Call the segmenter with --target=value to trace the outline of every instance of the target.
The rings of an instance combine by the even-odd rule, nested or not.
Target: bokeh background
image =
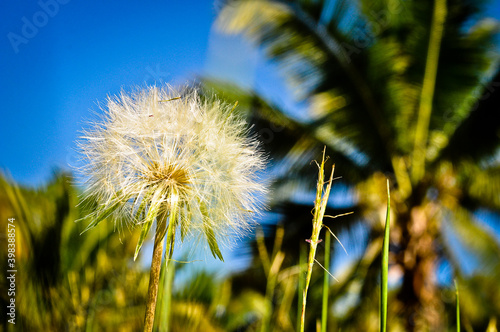
[[[330,284],[329,331],[375,331],[377,327],[379,242],[385,203],[385,177],[390,178],[394,192],[395,226],[391,241],[390,331],[452,330],[455,325],[453,279],[458,279],[464,295],[462,327],[468,331],[496,331],[500,314],[500,272],[499,77],[498,72],[500,1],[240,1],[130,1],[119,3],[43,0],[36,2],[3,1],[0,5],[0,96],[1,104],[0,139],[2,254],[6,253],[6,218],[15,216],[19,224],[17,236],[19,270],[27,271],[18,277],[18,324],[14,329],[1,317],[3,331],[135,331],[141,328],[147,286],[150,249],[146,247],[139,263],[131,261],[138,233],[116,234],[110,221],[79,237],[83,224],[73,222],[85,214],[78,206],[78,188],[72,178],[72,167],[78,164],[75,142],[86,120],[105,103],[107,97],[145,85],[189,85],[216,92],[229,102],[239,101],[239,112],[247,116],[270,158],[268,175],[274,182],[269,212],[261,219],[263,233],[253,232],[236,248],[225,251],[226,263],[216,262],[208,254],[178,251],[178,259],[201,260],[173,267],[164,275],[158,329],[178,331],[296,331],[300,265],[309,233],[317,169],[309,162],[319,159],[324,145],[342,179],[335,182],[328,214],[354,211],[354,215],[328,222],[348,251],[348,257],[338,243],[333,245],[332,272],[341,282]],[[307,331],[314,331],[320,307],[322,269],[316,269],[312,287]],[[266,270],[265,261],[280,257],[279,252],[286,256],[276,271]],[[422,116],[426,109],[430,110],[429,131],[421,131]],[[0,300],[6,301],[6,281],[2,281]],[[441,36],[438,23],[441,14],[446,18]],[[433,59],[432,41],[441,46]],[[437,65],[437,74],[432,75],[432,63]]]

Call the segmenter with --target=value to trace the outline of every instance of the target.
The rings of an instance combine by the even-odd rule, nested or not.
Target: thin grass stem
[[[456,291],[456,327],[457,325],[456,331],[459,332],[460,332],[460,315],[459,296],[459,291],[458,284],[457,280],[454,280]]]
[[[322,316],[321,331],[326,332],[327,330],[328,307],[329,287],[329,278],[330,274],[328,273],[330,262],[330,244],[331,240],[330,233],[326,231],[325,244],[324,269],[323,295],[322,302]]]
[[[304,267],[306,264],[306,250],[305,246],[301,243],[300,248],[299,264],[298,285],[298,292],[297,296],[298,300],[297,320],[296,325],[297,329],[301,326],[302,311],[303,298],[302,296],[304,288],[305,288]]]
[[[389,249],[390,222],[390,197],[389,180],[387,180],[387,208],[384,235],[382,254],[381,278],[380,301],[380,332],[386,332],[387,326],[387,302],[388,280],[388,271]]]
[[[315,256],[318,243],[320,242],[319,237],[320,232],[323,226],[323,218],[325,214],[326,208],[333,180],[334,166],[332,168],[329,180],[325,182],[324,170],[326,149],[325,147],[321,164],[319,167],[319,172],[315,202],[312,234],[310,239],[306,240],[309,244],[309,254],[308,258],[306,279],[302,296],[302,305],[301,318],[300,331],[303,332],[305,328],[305,313],[307,301],[307,295],[312,275],[313,266],[315,261]],[[326,188],[324,188],[325,183],[327,183]]]
[[[161,285],[159,291],[158,301],[159,307],[156,309],[160,316],[155,320],[154,330],[161,332],[170,332],[170,327],[172,295],[173,284],[175,272],[175,260],[166,260],[165,264],[162,264],[160,280]]]

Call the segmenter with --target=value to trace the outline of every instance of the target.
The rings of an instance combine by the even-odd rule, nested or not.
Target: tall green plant
[[[390,197],[389,180],[387,180],[387,210],[386,215],[384,236],[383,240],[381,272],[380,300],[380,332],[387,332],[387,311],[388,303],[387,299],[388,285],[388,275],[389,253],[390,231]]]
[[[328,310],[329,286],[330,275],[328,271],[330,266],[330,255],[331,237],[329,232],[326,232],[325,239],[324,270],[323,290],[322,299],[322,313],[321,328],[321,332],[327,332]]]
[[[302,307],[300,325],[300,331],[304,331],[305,327],[305,316],[306,312],[307,296],[312,274],[314,262],[318,262],[315,257],[318,244],[323,240],[318,238],[321,230],[324,226],[323,221],[332,185],[334,179],[333,177],[335,166],[333,165],[329,179],[325,181],[325,160],[326,146],[323,152],[322,159],[320,164],[318,164],[319,172],[316,190],[316,197],[314,203],[312,226],[312,233],[310,239],[306,240],[309,244],[309,252],[307,264],[307,269],[304,287],[302,295]],[[339,217],[339,215],[332,217],[334,218]],[[329,272],[325,269],[327,273]]]
[[[330,178],[325,181],[325,173],[324,169],[325,163],[325,152],[323,152],[322,163],[318,165],[319,169],[319,173],[316,191],[316,195],[313,216],[312,225],[313,227],[311,236],[309,240],[309,251],[306,276],[304,288],[302,296],[302,306],[300,332],[305,330],[305,318],[308,290],[312,274],[313,266],[316,260],[315,257],[317,246],[320,241],[319,236],[321,230],[323,226],[323,220],[333,180],[334,167],[332,167]],[[324,187],[326,182],[326,190]]]
[[[460,332],[460,309],[459,294],[458,283],[455,279],[454,283],[455,287],[456,301],[456,331],[459,332]]]

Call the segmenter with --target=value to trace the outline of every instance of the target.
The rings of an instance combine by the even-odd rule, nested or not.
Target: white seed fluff
[[[97,208],[90,217],[96,220],[105,218],[129,222],[133,225],[144,225],[152,216],[157,222],[163,220],[173,223],[183,236],[197,232],[211,241],[232,242],[230,237],[244,235],[263,206],[261,202],[267,189],[258,176],[265,166],[265,161],[257,140],[249,136],[248,127],[244,119],[233,112],[233,106],[213,98],[203,102],[195,91],[176,91],[169,88],[152,87],[129,94],[125,94],[109,99],[100,120],[90,124],[90,128],[84,131],[78,143],[82,158],[82,165],[79,169],[86,189],[83,196],[98,201]]]

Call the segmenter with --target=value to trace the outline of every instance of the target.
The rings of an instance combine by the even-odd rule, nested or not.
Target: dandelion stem
[[[151,266],[148,292],[148,296],[146,308],[145,319],[144,332],[151,332],[153,328],[154,319],[158,292],[162,258],[164,242],[164,237],[158,235],[162,234],[161,229],[165,227],[165,221],[163,222],[158,222],[156,232],[157,236],[155,236],[154,246]]]

